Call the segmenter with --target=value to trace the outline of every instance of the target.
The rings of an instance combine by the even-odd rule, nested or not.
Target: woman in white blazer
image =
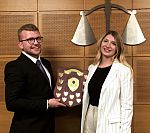
[[[133,113],[133,81],[132,68],[127,62],[124,55],[124,49],[122,39],[120,35],[115,31],[108,31],[98,42],[98,52],[93,64],[90,65],[88,69],[89,72],[87,78],[84,88],[82,111],[81,128],[81,133],[131,133],[131,125]]]

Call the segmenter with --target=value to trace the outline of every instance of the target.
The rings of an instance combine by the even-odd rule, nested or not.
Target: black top
[[[100,95],[102,86],[110,70],[111,66],[103,68],[100,68],[98,67],[92,77],[90,81],[89,82],[88,86],[89,98],[90,96],[89,104],[93,105],[94,106],[98,106],[99,102]]]

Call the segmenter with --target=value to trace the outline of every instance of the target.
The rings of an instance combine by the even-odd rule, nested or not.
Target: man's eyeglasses
[[[35,43],[35,39],[38,43],[41,43],[43,41],[43,37],[39,37],[35,38],[29,38],[24,40],[20,40],[20,42],[26,41],[31,45],[33,45]]]

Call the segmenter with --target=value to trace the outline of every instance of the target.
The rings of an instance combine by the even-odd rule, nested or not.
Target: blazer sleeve
[[[10,63],[6,64],[4,72],[5,78],[4,76],[5,84],[5,95],[6,107],[9,111],[18,112],[16,111],[23,112],[38,113],[42,112],[46,112],[47,106],[47,99],[37,98],[36,99],[29,96],[28,98],[24,96],[25,90],[23,89],[25,85],[24,78],[25,80],[24,75],[17,62],[8,62]]]
[[[133,112],[133,76],[130,68],[126,67],[122,70],[121,69],[120,75],[121,85],[120,83],[121,87],[121,132],[119,133],[131,133],[131,127]]]

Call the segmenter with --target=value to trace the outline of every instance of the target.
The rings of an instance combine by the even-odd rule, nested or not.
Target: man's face
[[[27,31],[25,30],[21,32],[20,39],[21,37],[19,44],[18,43],[19,48],[28,54],[36,58],[38,58],[38,57],[41,52],[41,44],[42,40],[41,42],[42,39],[40,33],[37,31]]]

